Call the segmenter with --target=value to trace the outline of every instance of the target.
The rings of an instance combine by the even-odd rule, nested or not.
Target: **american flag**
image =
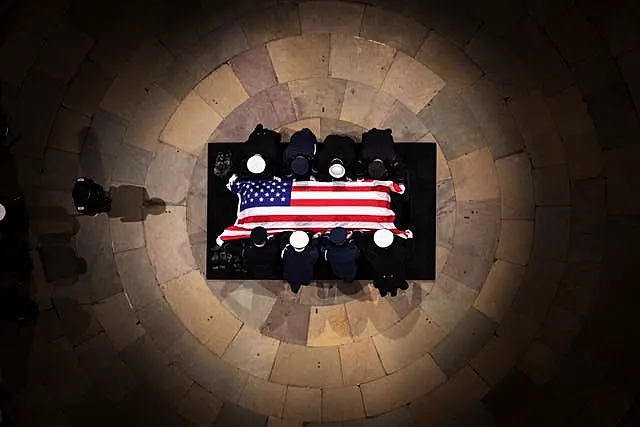
[[[246,181],[230,180],[226,187],[239,197],[237,219],[234,225],[227,228],[217,239],[218,243],[225,241],[250,237],[251,230],[255,227],[261,226],[267,229],[269,235],[289,230],[303,230],[315,232],[325,232],[339,226],[349,230],[367,230],[388,229],[397,235],[404,238],[412,237],[411,230],[401,231],[394,226],[395,214],[391,209],[390,192],[402,194],[405,190],[403,185],[388,181],[369,180],[350,182],[291,181],[277,180]]]

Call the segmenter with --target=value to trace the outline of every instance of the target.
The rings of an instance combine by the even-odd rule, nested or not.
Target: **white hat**
[[[0,205],[0,221],[3,220],[6,215],[6,209],[1,203]]]
[[[290,237],[289,242],[293,247],[296,251],[300,251],[304,250],[309,242],[309,237],[306,232],[300,231],[294,231]]]
[[[329,167],[329,174],[334,178],[338,179],[343,177],[344,176],[346,171],[343,165],[339,163],[335,163]]]
[[[254,174],[259,174],[264,171],[266,167],[266,163],[262,156],[256,154],[248,159],[247,163],[247,167],[250,172]]]
[[[374,234],[374,242],[378,247],[383,248],[387,248],[393,243],[394,237],[393,233],[389,230],[385,229],[379,229]]]

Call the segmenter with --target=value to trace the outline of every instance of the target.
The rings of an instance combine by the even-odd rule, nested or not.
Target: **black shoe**
[[[406,291],[408,289],[409,285],[406,281],[399,287],[399,288],[404,291]]]
[[[397,295],[397,289],[393,289],[390,293],[391,297],[396,297]]]
[[[380,290],[380,296],[384,298],[385,296],[386,298],[387,292],[385,290]]]

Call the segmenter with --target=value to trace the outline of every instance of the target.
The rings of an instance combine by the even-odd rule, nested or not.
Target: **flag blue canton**
[[[240,197],[240,211],[251,208],[260,207],[268,207],[289,206],[291,201],[292,181],[269,181],[261,180],[259,181],[240,181],[235,182],[232,188]]]

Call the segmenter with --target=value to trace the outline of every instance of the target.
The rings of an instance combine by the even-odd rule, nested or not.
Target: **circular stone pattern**
[[[16,148],[35,229],[41,240],[44,266],[36,262],[36,284],[43,321],[55,325],[36,332],[46,360],[34,361],[44,379],[24,393],[23,402],[50,392],[58,406],[43,415],[66,413],[91,387],[131,417],[209,425],[233,425],[238,418],[257,425],[298,425],[303,421],[363,420],[361,425],[440,425],[465,412],[518,367],[515,376],[544,385],[568,348],[588,309],[601,254],[581,253],[582,246],[596,247],[607,213],[576,221],[572,205],[584,207],[604,196],[603,157],[589,112],[557,51],[571,64],[584,59],[558,28],[542,31],[532,17],[523,18],[535,46],[535,76],[529,76],[507,42],[494,40],[470,14],[464,26],[452,26],[445,9],[432,30],[399,14],[360,3],[314,2],[273,4],[234,21],[217,9],[161,30],[162,34],[135,42],[129,58],[121,61],[108,53],[127,50],[111,32],[92,47],[92,38],[70,24],[53,29],[48,43],[35,43],[21,30],[12,36],[24,46],[44,46],[34,59],[39,75],[13,70],[25,104],[42,107],[42,123],[54,121],[45,147],[39,129],[25,130],[25,141]],[[286,141],[295,131],[308,126],[320,139],[334,132],[358,138],[367,128],[391,128],[397,141],[437,143],[437,278],[434,282],[418,281],[396,297],[380,298],[369,283],[354,293],[337,282],[315,283],[293,296],[280,281],[206,281],[203,275],[206,252],[207,142],[243,141],[258,122],[283,134]],[[67,195],[77,173],[114,188],[114,212],[109,216],[83,217],[43,215],[42,207],[74,212]],[[73,234],[72,245],[89,270],[77,280],[53,277],[61,243],[44,236]],[[141,208],[141,194],[164,200],[163,213]],[[632,210],[617,194],[609,193],[609,202],[622,214]],[[530,39],[512,37],[516,49],[531,50]],[[608,155],[608,164],[625,164],[626,153]],[[132,404],[127,413],[127,398],[136,403],[153,400],[152,410]],[[414,5],[406,14],[437,16]],[[133,205],[135,213],[118,210]]]

